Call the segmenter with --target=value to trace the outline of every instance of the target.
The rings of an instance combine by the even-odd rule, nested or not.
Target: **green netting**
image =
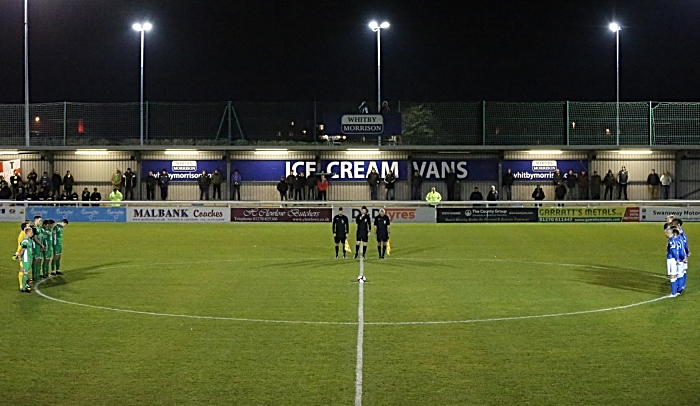
[[[227,120],[226,108],[228,103],[160,103],[148,102],[147,130],[144,136],[147,144],[164,145],[212,145],[218,140],[228,143],[228,127],[227,123],[222,129],[222,122]]]
[[[475,102],[469,103],[403,103],[399,105],[402,116],[402,140],[404,144],[423,145],[478,145],[482,144],[481,117],[482,103]]]
[[[700,103],[658,103],[653,106],[653,141],[654,145],[696,145],[700,144]]]
[[[485,145],[566,145],[564,121],[565,122],[566,102],[526,103],[495,103],[487,102],[484,106],[484,133]]]
[[[300,142],[315,142],[314,103],[234,103],[232,113],[236,113],[232,117],[234,131],[234,139],[243,139],[249,142],[256,143],[282,144]]]
[[[24,111],[24,106],[17,104],[5,104],[0,106],[0,144],[8,146],[19,146],[25,144]]]
[[[569,145],[617,145],[617,105],[613,102],[569,102]],[[620,145],[649,145],[649,104],[642,102],[626,102],[620,104]]]

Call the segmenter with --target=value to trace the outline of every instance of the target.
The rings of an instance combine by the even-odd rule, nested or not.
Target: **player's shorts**
[[[62,245],[54,245],[53,248],[53,254],[56,255],[61,255],[62,253]]]
[[[360,242],[364,242],[364,243],[368,242],[368,234],[364,233],[357,233],[356,236],[356,241]]]
[[[388,233],[377,233],[376,236],[378,242],[386,242],[389,240],[389,236]]]
[[[22,261],[22,268],[24,272],[31,272],[32,268],[32,265],[33,261],[30,262]]]
[[[53,256],[53,249],[51,246],[51,248],[44,251],[43,256],[44,259],[51,259]]]
[[[679,266],[677,264],[675,259],[667,259],[667,272],[669,276],[674,276],[678,275],[678,270]]]
[[[336,234],[336,235],[334,238],[334,240],[336,244],[345,243],[347,236],[345,235]]]
[[[683,262],[681,266],[683,273],[687,273],[686,272],[688,268],[688,265],[687,258],[686,258],[685,262]]]

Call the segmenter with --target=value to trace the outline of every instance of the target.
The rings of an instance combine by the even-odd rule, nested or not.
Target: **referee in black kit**
[[[368,240],[371,229],[371,220],[366,206],[362,206],[360,214],[356,218],[357,229],[356,234],[356,252],[354,256],[355,260],[358,256],[360,247],[360,242],[362,242],[363,248],[362,258],[364,259],[366,253]]]
[[[385,257],[387,247],[387,243],[389,239],[390,225],[390,218],[386,214],[383,208],[379,210],[379,215],[375,217],[374,223],[376,236],[377,240],[377,247],[379,255],[379,259],[384,259]]]
[[[335,245],[335,258],[338,259],[339,250],[339,246],[343,251],[343,258],[346,258],[346,253],[344,248],[348,232],[349,234],[349,222],[348,217],[344,215],[342,206],[340,209],[339,207],[338,213],[333,219],[332,225],[332,229],[334,237]]]

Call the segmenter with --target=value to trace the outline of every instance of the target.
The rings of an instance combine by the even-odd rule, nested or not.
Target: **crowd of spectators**
[[[31,201],[79,201],[82,197],[72,190],[76,183],[74,177],[68,170],[63,177],[57,170],[50,178],[48,172],[44,172],[40,178],[34,168],[27,175],[24,180],[19,170],[15,170],[11,176],[7,180],[0,174],[0,200]]]

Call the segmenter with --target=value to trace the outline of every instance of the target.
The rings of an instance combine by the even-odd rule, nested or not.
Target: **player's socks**
[[[55,268],[57,273],[60,272],[60,268],[61,260],[60,258],[58,259],[54,259],[53,263],[55,263]]]
[[[336,258],[338,257],[339,249],[339,248],[336,244],[335,249],[335,254]]]
[[[363,254],[362,252],[363,257],[365,257],[367,249],[367,247],[365,244],[363,247]]]
[[[678,287],[677,278],[673,277],[670,281],[671,287],[671,293],[672,295],[676,295],[678,290]]]
[[[356,250],[355,255],[357,256],[359,253],[359,249],[360,245],[358,245],[360,244],[356,245]]]
[[[48,261],[44,261],[42,265],[42,275],[44,276],[48,276],[49,274],[49,263]]]
[[[383,257],[382,256],[382,249],[380,245],[377,246],[379,258]]]
[[[21,290],[26,290],[28,287],[28,274],[23,272],[22,275],[22,283],[23,289]]]
[[[24,279],[24,273],[20,271],[18,274],[18,278],[20,290],[24,290],[25,286]]]
[[[382,252],[381,256],[384,257],[385,257],[387,248],[385,244],[382,248]]]

